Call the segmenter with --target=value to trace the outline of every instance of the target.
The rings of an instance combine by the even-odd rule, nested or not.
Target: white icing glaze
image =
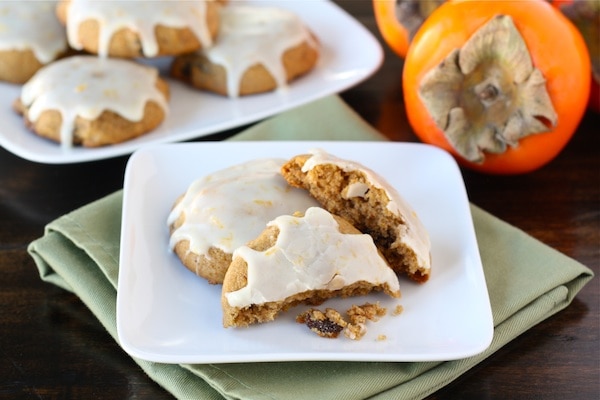
[[[255,304],[283,300],[292,295],[312,290],[337,290],[359,281],[365,281],[377,285],[387,284],[391,291],[399,294],[399,284],[397,276],[377,251],[371,236],[364,234],[340,234],[338,223],[330,213],[319,207],[312,207],[307,210],[304,217],[280,216],[270,222],[268,226],[276,226],[280,231],[275,244],[262,253],[245,246],[236,249],[234,257],[242,257],[248,265],[247,286],[224,295],[231,306],[240,308]]]
[[[216,247],[230,254],[238,247],[257,237],[265,228],[268,222],[279,215],[303,212],[308,208],[317,204],[306,191],[289,186],[280,173],[280,169],[286,160],[280,159],[258,159],[227,168],[201,178],[191,184],[181,200],[172,210],[167,221],[170,226],[184,212],[185,222],[172,233],[170,240],[171,249],[181,240],[190,240],[190,251],[199,254],[206,254],[210,247]]]
[[[370,169],[356,162],[347,160],[341,159],[320,149],[314,149],[309,152],[312,156],[306,161],[302,168],[302,172],[307,172],[318,165],[327,164],[331,164],[336,166],[346,172],[359,171],[364,175],[368,183],[379,189],[385,191],[389,201],[387,205],[388,212],[389,211],[403,220],[404,224],[398,227],[400,240],[414,251],[420,266],[425,269],[430,269],[430,251],[431,245],[429,236],[424,226],[413,209],[394,187],[389,184],[385,179]],[[355,196],[365,197],[367,189],[360,184],[355,184],[354,186],[350,185],[343,193],[344,198]]]
[[[348,199],[354,197],[365,197],[368,192],[369,188],[370,187],[366,184],[361,182],[356,182],[347,186],[345,190],[342,194],[343,198]]]
[[[202,51],[210,61],[225,68],[227,75],[227,89],[229,97],[237,97],[239,93],[239,88],[242,75],[250,67],[257,64],[262,64],[271,74],[274,78],[278,87],[283,87],[287,86],[285,69],[282,63],[282,57],[285,51],[300,44],[305,41],[316,48],[316,44],[307,28],[296,15],[286,10],[272,7],[244,6],[232,4],[221,9],[221,22],[219,34],[213,46]]]
[[[91,120],[97,118],[103,111],[110,110],[131,121],[139,121],[143,118],[145,105],[149,101],[154,101],[168,113],[168,105],[165,96],[155,86],[158,75],[158,69],[121,59],[105,59],[92,56],[76,56],[59,60],[43,67],[22,87],[21,100],[25,106],[29,107],[28,118],[34,123],[43,111],[50,110],[58,110],[62,117],[61,134],[61,144],[65,147],[72,146],[75,121],[77,116]]]
[[[99,56],[108,57],[108,49],[112,36],[118,31],[125,28],[131,29],[139,34],[142,50],[145,57],[153,57],[158,55],[158,46],[155,35],[155,29],[157,25],[175,28],[190,28],[203,46],[208,46],[212,44],[212,38],[206,22],[206,0],[168,1],[123,1],[71,0],[67,13],[67,35],[70,45],[74,48],[79,50],[83,49],[78,33],[79,25],[86,20],[91,19],[97,20],[100,26],[98,52]]]
[[[67,41],[64,28],[58,20],[54,12],[56,1],[0,1],[0,50],[31,50],[40,63],[45,64],[50,62],[67,49]]]

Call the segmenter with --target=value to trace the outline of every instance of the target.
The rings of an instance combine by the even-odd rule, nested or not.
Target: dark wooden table
[[[26,161],[0,148],[0,398],[71,399],[171,398],[169,394],[147,377],[113,340],[77,297],[41,280],[26,248],[29,243],[42,235],[45,224],[68,212],[121,188],[127,157],[72,165],[45,165]],[[588,112],[574,137],[558,158],[545,167],[531,174],[509,177],[489,176],[463,170],[470,201],[600,273],[600,115]],[[597,278],[584,288],[568,308],[534,327],[457,380],[433,395],[432,399],[482,398],[503,399],[600,399],[600,286]],[[401,89],[402,61],[386,49],[385,63],[370,79],[342,93],[343,99],[370,123],[395,141],[417,141],[404,116]],[[369,0],[339,2],[381,40],[376,28]],[[238,131],[232,130],[216,137],[223,137]]]

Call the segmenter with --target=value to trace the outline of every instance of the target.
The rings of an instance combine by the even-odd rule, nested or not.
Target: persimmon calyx
[[[419,94],[432,119],[458,153],[470,162],[481,163],[485,160],[485,153],[503,153],[511,146],[517,146],[520,139],[530,135],[548,131],[557,124],[558,119],[546,87],[546,80],[541,71],[534,67],[526,44],[510,16],[500,15],[494,17],[474,33],[460,49],[455,49],[439,64],[426,73],[419,86]]]

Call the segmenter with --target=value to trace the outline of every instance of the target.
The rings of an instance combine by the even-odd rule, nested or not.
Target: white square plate
[[[425,361],[458,359],[477,354],[489,346],[493,333],[491,309],[465,188],[459,169],[453,159],[441,150],[425,144],[380,142],[207,142],[150,146],[135,152],[130,159],[125,173],[119,282],[117,300],[117,326],[120,343],[127,352],[138,358],[164,363],[210,363],[315,360],[375,361]],[[280,315],[275,321],[246,328],[223,328],[219,285],[211,285],[185,268],[169,249],[167,217],[176,198],[185,191],[191,182],[207,174],[251,159],[279,157],[290,158],[313,148],[321,148],[339,157],[358,161],[379,173],[393,185],[413,207],[430,233],[432,245],[432,277],[423,285],[401,278],[402,299],[393,299],[381,293],[355,298],[329,300],[319,308],[332,307],[344,312],[351,304],[378,301],[389,310],[387,315],[377,322],[369,322],[367,335],[357,342],[346,338],[328,339],[319,337],[302,324],[295,322],[295,316],[309,307],[299,306]],[[392,312],[398,303],[405,309],[399,316],[393,316]],[[385,340],[378,340],[379,335],[385,335]]]
[[[308,74],[293,82],[285,90],[233,99],[192,89],[180,82],[167,78],[171,89],[170,112],[163,124],[153,131],[138,138],[119,144],[97,148],[74,147],[66,150],[58,144],[39,137],[26,129],[21,117],[12,110],[12,103],[20,94],[21,86],[0,82],[0,146],[21,157],[33,161],[51,164],[63,164],[90,161],[128,154],[147,144],[182,141],[204,136],[253,122],[331,94],[340,92],[366,79],[379,68],[383,59],[383,51],[380,44],[368,30],[335,4],[328,1],[318,0],[307,2],[303,0],[283,1],[246,0],[248,4],[275,6],[288,9],[299,15],[319,39],[321,46],[321,57],[315,69]],[[147,62],[160,68],[164,76],[168,70],[170,57]]]

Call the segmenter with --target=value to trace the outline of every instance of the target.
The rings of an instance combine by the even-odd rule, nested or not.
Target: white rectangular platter
[[[428,361],[464,358],[481,352],[489,346],[494,331],[489,299],[466,192],[459,169],[453,159],[444,151],[424,144],[379,142],[207,142],[150,146],[135,152],[129,161],[125,174],[120,263],[117,303],[117,326],[120,343],[127,352],[138,358],[164,363],[209,363],[318,360],[370,361]],[[429,282],[418,284],[400,277],[402,299],[394,299],[380,293],[357,298],[329,300],[320,307],[333,307],[344,312],[350,305],[377,301],[389,311],[380,321],[367,323],[367,335],[357,342],[341,336],[336,339],[323,339],[295,320],[295,316],[309,307],[300,305],[282,314],[275,321],[244,328],[223,328],[220,302],[221,286],[209,284],[186,269],[169,249],[167,217],[175,200],[195,180],[207,174],[251,159],[280,157],[289,158],[313,148],[321,148],[339,157],[357,161],[380,174],[411,204],[428,230],[431,239],[432,273]],[[395,317],[392,312],[398,304],[405,310]]]
[[[321,47],[321,54],[316,68],[308,74],[293,82],[286,88],[278,91],[233,99],[193,89],[180,82],[167,78],[171,89],[170,112],[164,122],[155,130],[138,138],[119,144],[96,148],[73,147],[64,149],[58,144],[39,137],[27,130],[20,116],[12,110],[12,103],[20,94],[21,86],[0,82],[0,146],[22,158],[41,163],[62,164],[91,161],[129,154],[144,145],[189,140],[254,122],[331,94],[340,92],[365,80],[379,68],[383,59],[383,51],[378,41],[365,27],[332,2],[321,0],[315,0],[308,3],[303,0],[277,1],[245,0],[248,4],[281,7],[295,12],[318,37]],[[163,76],[167,75],[170,58],[163,58],[147,62],[160,68]]]

